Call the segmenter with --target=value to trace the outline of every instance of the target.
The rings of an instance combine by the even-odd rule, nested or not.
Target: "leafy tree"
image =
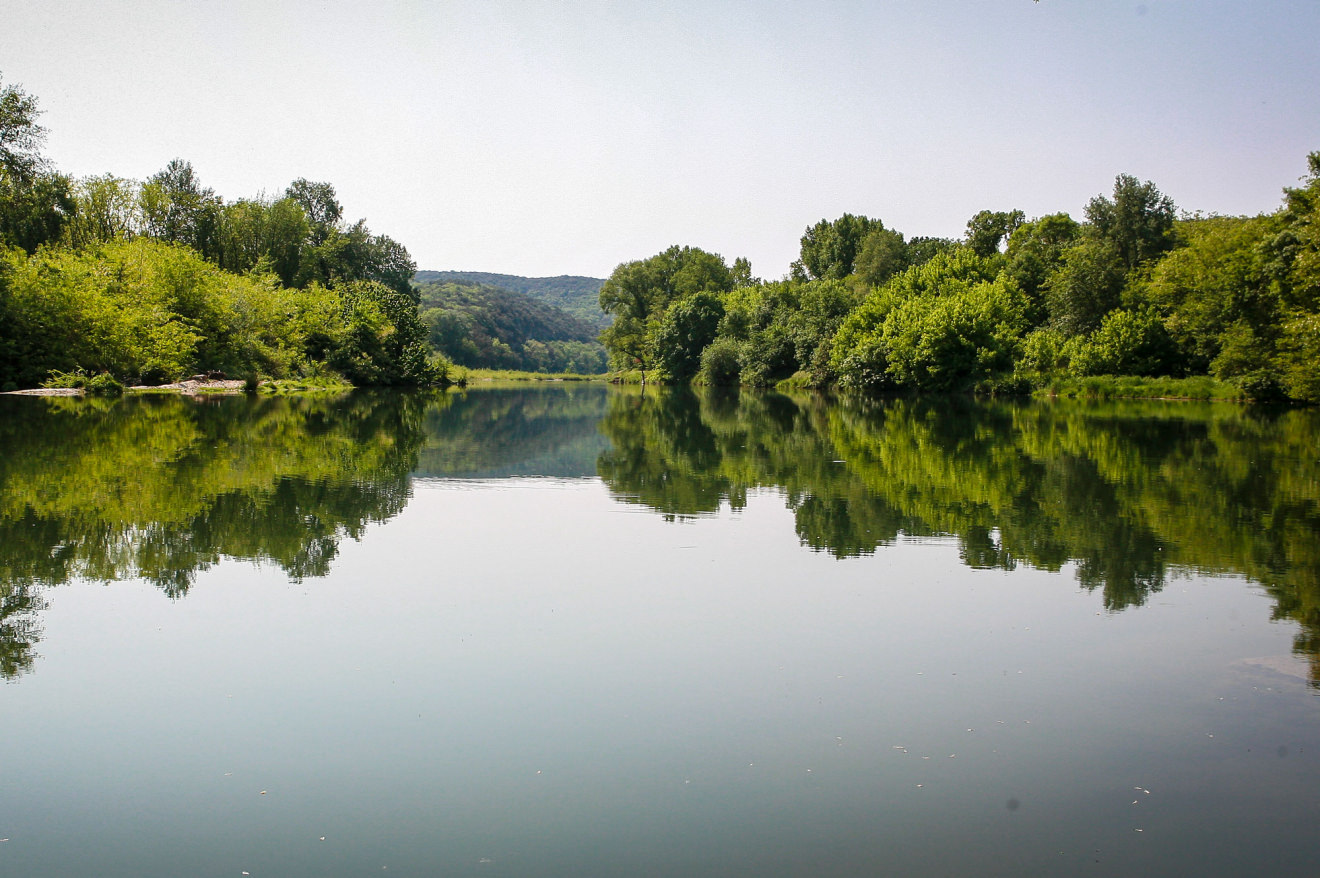
[[[858,280],[864,287],[869,288],[881,285],[893,276],[907,268],[910,263],[909,248],[900,232],[881,227],[872,229],[864,239],[853,266],[853,270]]]
[[[108,174],[98,176],[91,176],[78,180],[73,187],[74,210],[67,230],[67,240],[73,247],[86,247],[112,241],[129,239],[143,232],[143,225],[138,182]]]
[[[1083,335],[1098,328],[1105,315],[1120,304],[1125,275],[1122,262],[1115,250],[1093,237],[1063,251],[1060,267],[1049,275],[1043,286],[1045,303],[1048,311],[1050,326],[1067,335]]]
[[[1001,212],[983,210],[974,215],[967,223],[966,243],[979,257],[988,257],[999,251],[1000,244],[1011,236],[1017,228],[1023,224],[1026,215],[1020,210]]]
[[[703,290],[678,300],[668,306],[659,324],[656,336],[657,353],[656,363],[661,381],[672,382],[684,382],[690,380],[700,368],[702,351],[715,339],[725,308],[718,294]]]
[[[373,385],[421,385],[439,383],[444,377],[444,367],[431,361],[427,344],[428,331],[418,315],[417,306],[413,298],[375,281],[356,281],[338,286],[333,291],[340,300],[345,327],[341,343],[329,355],[329,364],[355,383]]]
[[[904,300],[887,317],[881,331],[889,362],[888,371],[898,386],[920,390],[961,390],[1010,372],[1017,357],[1020,340],[1026,329],[1024,300],[1020,291],[1003,276],[992,282],[982,282],[959,289],[957,285],[933,298],[915,297]]]
[[[741,365],[741,343],[730,337],[718,337],[703,350],[701,356],[700,379],[702,383],[714,386],[735,386],[740,383]]]
[[[146,234],[164,241],[188,245],[212,260],[218,254],[218,237],[223,203],[210,188],[203,187],[190,162],[175,158],[169,162],[166,168],[149,178],[140,191],[141,206]]]
[[[644,376],[654,359],[654,342],[661,318],[670,303],[679,298],[699,292],[728,292],[734,288],[734,276],[721,256],[696,248],[676,245],[648,259],[620,264],[600,289],[600,307],[615,318],[613,322],[600,336],[616,366],[625,368],[637,365]]]
[[[0,77],[0,171],[16,180],[22,181],[34,176],[46,165],[40,151],[45,139],[46,130],[36,122],[39,112],[36,99],[14,84],[4,85]]]
[[[793,271],[801,279],[841,279],[853,274],[855,261],[867,236],[873,231],[883,229],[883,224],[880,220],[846,214],[833,221],[823,220],[807,228],[800,242],[800,259]]]
[[[1157,314],[1151,309],[1138,310],[1116,309],[1104,317],[1099,328],[1076,348],[1071,358],[1070,371],[1078,375],[1134,375],[1153,376],[1176,374],[1179,370],[1177,352]]]
[[[1031,301],[1032,311],[1029,318],[1033,324],[1040,324],[1047,318],[1047,312],[1044,301],[1043,286],[1048,277],[1061,266],[1064,252],[1081,237],[1082,227],[1066,213],[1057,213],[1019,224],[1008,239],[1006,270]]]
[[[71,182],[66,176],[56,173],[39,172],[28,178],[16,177],[0,168],[0,245],[8,243],[30,253],[35,252],[41,245],[59,240],[76,206],[71,193]]]
[[[750,261],[744,257],[736,257],[731,268],[731,272],[734,288],[739,288],[753,286],[761,282],[759,279],[752,276]]]
[[[313,182],[303,178],[298,178],[286,189],[285,196],[296,202],[303,210],[311,227],[311,246],[319,247],[339,228],[343,215],[342,205],[338,202],[334,186],[325,182]]]
[[[40,151],[45,139],[45,129],[37,123],[37,100],[12,84],[0,88],[0,244],[19,247],[31,254],[41,245],[58,240],[74,208],[70,180],[65,176],[51,171]]]
[[[1114,248],[1121,264],[1127,272],[1173,247],[1175,243],[1173,234],[1176,209],[1171,198],[1163,194],[1149,181],[1142,183],[1130,175],[1122,174],[1115,178],[1113,200],[1098,195],[1088,203],[1085,212],[1089,222],[1100,239]]]
[[[913,267],[923,265],[939,255],[957,249],[961,246],[957,240],[935,237],[918,236],[908,240],[908,266]]]
[[[1189,369],[1200,374],[1210,369],[1222,352],[1230,329],[1240,324],[1258,338],[1271,338],[1280,322],[1283,307],[1266,244],[1275,237],[1281,224],[1274,218],[1215,217],[1177,223],[1178,235],[1186,244],[1168,253],[1152,266],[1149,276],[1138,285],[1138,296],[1162,312],[1167,330],[1185,356]],[[1226,360],[1220,377],[1234,377],[1241,363],[1228,372]],[[1267,363],[1259,361],[1247,368],[1247,372],[1267,367]],[[1271,350],[1263,349],[1259,352],[1268,360]]]
[[[970,248],[956,248],[901,273],[870,296],[843,320],[833,340],[829,366],[846,388],[873,391],[896,389],[960,389],[1011,369],[1020,336],[1026,331],[1026,299],[1011,281],[997,274],[997,260],[980,258]]]

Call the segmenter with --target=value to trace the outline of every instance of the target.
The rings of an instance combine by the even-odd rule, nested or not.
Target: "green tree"
[[[82,178],[75,183],[73,189],[74,210],[67,231],[67,242],[76,247],[86,247],[115,240],[127,240],[143,232],[143,221],[139,196],[139,184],[132,180],[106,174]]]
[[[667,308],[659,324],[656,336],[656,363],[661,381],[678,383],[690,380],[700,368],[702,352],[716,336],[724,311],[723,303],[715,292],[701,291],[672,302]]]
[[[0,245],[17,246],[30,254],[43,244],[58,240],[74,208],[70,179],[50,170],[40,151],[45,139],[45,129],[36,122],[39,112],[36,99],[13,84],[0,87]]]
[[[599,297],[601,309],[615,317],[610,326],[600,336],[616,368],[639,367],[643,376],[652,365],[655,353],[655,338],[662,316],[670,303],[682,297],[700,292],[724,293],[734,289],[734,275],[721,257],[698,248],[676,245],[650,258],[621,264],[603,284]]]
[[[1064,252],[1079,239],[1083,228],[1066,213],[1056,213],[1023,223],[1014,230],[1008,240],[1006,270],[1031,302],[1032,312],[1029,317],[1033,324],[1041,324],[1047,317],[1043,289],[1047,277],[1061,266]]]
[[[872,229],[864,238],[853,267],[854,274],[863,287],[870,288],[881,285],[893,276],[907,268],[910,263],[909,249],[901,232],[881,227]]]
[[[40,113],[36,99],[14,84],[4,85],[0,76],[0,170],[19,181],[37,175],[46,163],[40,152],[45,140],[46,130],[36,121]]]
[[[1088,238],[1063,252],[1059,267],[1049,275],[1043,286],[1044,296],[1051,327],[1067,335],[1082,335],[1097,329],[1105,315],[1120,304],[1125,275],[1122,262],[1114,248],[1095,238]]]
[[[853,274],[855,261],[867,236],[873,231],[885,228],[881,220],[846,214],[833,221],[823,220],[807,228],[800,241],[800,260],[795,265],[794,273],[802,279],[841,279]]]
[[[988,257],[999,251],[1000,243],[1007,240],[1025,220],[1025,215],[1020,209],[1006,212],[983,210],[974,215],[967,223],[966,243],[979,257]]]
[[[298,178],[286,188],[285,197],[290,198],[302,208],[310,225],[311,242],[313,246],[321,246],[333,232],[338,230],[343,216],[343,209],[337,198],[334,187],[330,183],[309,181],[305,178]]]
[[[956,249],[961,246],[958,242],[952,239],[922,236],[918,236],[908,240],[908,265],[914,267],[923,265],[939,255]]]
[[[1173,234],[1176,209],[1171,198],[1163,194],[1149,181],[1142,183],[1130,175],[1122,174],[1116,177],[1112,201],[1101,194],[1090,201],[1085,210],[1087,219],[1100,239],[1114,248],[1121,264],[1128,271],[1173,247],[1176,241]]]
[[[1200,374],[1212,369],[1222,377],[1236,377],[1244,365],[1247,372],[1268,369],[1273,346],[1260,347],[1252,365],[1240,361],[1229,371],[1227,359],[1220,370],[1213,367],[1223,350],[1231,328],[1239,334],[1247,328],[1255,339],[1272,339],[1281,320],[1283,305],[1266,246],[1281,226],[1276,218],[1215,217],[1177,223],[1178,235],[1186,244],[1168,253],[1151,267],[1149,276],[1138,285],[1137,295],[1163,313],[1168,332],[1181,350],[1190,370]]]
[[[187,245],[213,261],[218,256],[218,239],[223,203],[209,187],[203,187],[190,162],[175,158],[169,162],[166,168],[149,178],[140,191],[140,197],[145,233],[160,240]]]

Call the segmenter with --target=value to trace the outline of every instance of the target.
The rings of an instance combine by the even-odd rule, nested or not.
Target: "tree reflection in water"
[[[43,588],[79,579],[105,582],[138,577],[156,585],[172,597],[184,596],[199,573],[226,557],[275,564],[294,580],[325,575],[343,537],[358,538],[368,523],[388,520],[406,507],[410,475],[423,440],[422,419],[426,407],[443,404],[444,396],[356,393],[340,398],[220,398],[199,402],[173,397],[141,397],[112,401],[70,399],[4,400],[0,416],[0,674],[10,678],[32,667]]]
[[[274,564],[294,579],[327,575],[341,541],[404,510],[415,473],[448,478],[592,474],[618,499],[678,519],[745,507],[749,491],[768,488],[783,495],[802,544],[841,559],[865,555],[900,539],[953,538],[969,567],[1059,569],[1071,564],[1076,580],[1113,611],[1141,605],[1178,573],[1238,574],[1262,585],[1275,600],[1275,617],[1301,623],[1296,649],[1312,661],[1314,682],[1320,673],[1320,413],[1184,403],[984,402],[964,398],[864,400],[717,391],[619,389],[596,386],[479,391],[464,395],[355,393],[340,398],[229,398],[198,402],[172,397],[129,398],[117,401],[0,399],[0,676],[14,677],[32,666],[45,588],[74,580],[145,579],[175,598],[188,592],[199,572],[226,558]]]
[[[867,554],[902,537],[954,537],[968,566],[1012,570],[1018,563],[1052,571],[1072,562],[1080,585],[1100,592],[1105,608],[1115,611],[1142,604],[1178,571],[1242,575],[1264,586],[1276,601],[1276,616],[1302,623],[1296,649],[1312,660],[1314,685],[1320,674],[1320,456],[1320,415],[1314,411],[1265,411],[1225,405],[1150,402],[980,401],[963,398],[841,400],[768,394],[656,390],[615,396],[601,427],[614,446],[598,460],[598,472],[619,500],[648,506],[670,519],[711,514],[725,504],[739,510],[753,488],[783,490],[803,544],[841,558]]]

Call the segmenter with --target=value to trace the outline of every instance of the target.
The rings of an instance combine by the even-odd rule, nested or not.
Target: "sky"
[[[1183,210],[1233,215],[1273,211],[1306,170],[1306,154],[1320,149],[1320,3],[1315,0],[920,0],[853,2],[579,2],[480,0],[283,2],[279,0],[3,0],[0,77],[37,98],[48,133],[45,154],[65,174],[146,178],[177,157],[191,162],[202,182],[227,199],[278,194],[296,177],[333,183],[347,216],[405,244],[421,269],[606,277],[619,264],[680,244],[751,260],[756,276],[783,277],[807,226],[848,212],[878,218],[907,235],[959,237],[976,211],[1022,209],[1030,217],[1065,210],[1080,219],[1090,198],[1110,192],[1120,172],[1153,182]]]

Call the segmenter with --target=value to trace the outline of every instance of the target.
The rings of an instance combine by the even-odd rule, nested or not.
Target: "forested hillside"
[[[431,346],[456,364],[479,368],[598,374],[606,370],[605,350],[597,339],[598,329],[559,308],[522,293],[484,284],[431,281],[416,286],[420,300],[421,316],[428,329]],[[422,272],[419,277],[438,273]]]
[[[537,278],[482,272],[446,271],[427,271],[417,271],[415,283],[446,282],[490,286],[525,294],[535,299],[560,308],[600,330],[609,324],[610,316],[601,310],[599,303],[599,292],[604,280],[597,278],[567,275]]]

